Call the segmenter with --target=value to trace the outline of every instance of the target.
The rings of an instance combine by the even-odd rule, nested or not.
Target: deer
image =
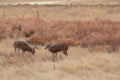
[[[22,41],[15,41],[14,44],[15,54],[17,49],[18,49],[18,52],[21,48],[22,52],[22,56],[27,50],[27,52],[31,52],[33,56],[35,53],[35,49],[37,48],[37,49],[39,48],[35,47],[34,48],[29,46],[26,42]]]
[[[64,43],[60,43],[55,45],[49,44],[48,43],[45,47],[45,49],[48,49],[53,55],[54,69],[55,69],[55,59],[54,58],[58,57],[57,56],[57,53],[63,51],[64,55],[67,56],[68,55],[67,51],[69,47],[68,48],[68,44]]]
[[[54,54],[53,55],[53,56],[57,56],[57,53],[61,51],[63,51],[64,55],[67,56],[69,54],[67,52],[68,48],[68,44],[64,43],[60,43],[55,45],[49,44],[48,43],[45,47],[45,49],[47,49]]]

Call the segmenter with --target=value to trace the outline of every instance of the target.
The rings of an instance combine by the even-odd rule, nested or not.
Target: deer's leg
[[[55,54],[53,52],[53,61],[54,63]]]
[[[15,55],[16,53],[16,48],[14,48],[15,50]]]
[[[57,56],[57,53],[55,53],[55,56]]]
[[[23,57],[25,52],[25,51],[23,51],[22,54]]]
[[[53,53],[53,60],[54,70],[55,68],[55,53]]]
[[[19,48],[18,50],[18,55],[19,53]]]
[[[55,53],[55,60],[57,60],[57,53]]]

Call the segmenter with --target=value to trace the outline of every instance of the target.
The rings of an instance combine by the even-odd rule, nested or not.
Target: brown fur
[[[68,55],[67,51],[68,49],[68,44],[64,43],[60,43],[55,45],[48,44],[50,45],[47,45],[45,49],[50,49],[48,50],[54,54],[52,55],[56,54],[56,56],[58,52],[63,51],[64,55]]]
[[[26,42],[22,41],[15,41],[14,44],[15,52],[16,54],[16,49],[19,49],[17,50],[21,49],[23,52],[24,53],[26,52],[24,51],[32,52],[30,53],[35,54],[35,48],[30,47]]]

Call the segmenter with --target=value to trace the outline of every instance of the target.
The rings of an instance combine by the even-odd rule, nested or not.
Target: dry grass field
[[[90,52],[86,49],[82,49],[82,48],[78,46],[74,47],[70,47],[68,51],[69,55],[67,56],[65,56],[60,52],[57,58],[56,64],[56,68],[54,71],[53,67],[52,54],[48,51],[44,49],[44,46],[39,46],[39,48],[37,51],[36,49],[36,55],[35,53],[34,59],[30,53],[23,54],[25,55],[23,56],[22,56],[20,51],[18,54],[14,54],[13,43],[15,40],[11,39],[5,39],[0,42],[0,80],[39,80],[81,80],[118,80],[120,79],[119,74],[120,76],[120,63],[119,65],[120,59],[120,52],[110,54],[105,52]],[[26,39],[21,39],[24,40]],[[19,40],[21,40],[20,38]]]
[[[87,6],[76,5],[72,6],[73,5],[65,6],[39,6],[35,5],[37,6],[23,5],[25,6],[20,5],[16,6],[12,6],[8,5],[9,6],[1,6],[0,9],[0,17],[1,19],[5,18],[5,19],[22,18],[41,18],[47,20],[88,20],[92,21],[97,19],[102,20],[120,20],[120,7],[119,5],[115,6]]]
[[[118,20],[116,21],[120,20],[120,6],[79,6],[81,5],[73,6],[72,5],[66,6],[36,6],[38,5],[34,6],[25,5],[23,6],[18,5],[20,6],[1,6],[0,9],[0,18],[2,19],[6,18],[4,19],[22,18],[40,18],[48,20],[88,20],[92,21],[97,19],[104,20]]]
[[[27,5],[0,5],[0,80],[120,80],[120,37],[120,0],[64,0],[58,0],[59,1],[75,5],[31,5],[25,4]],[[61,52],[58,53],[57,59],[55,62],[56,69],[54,69],[53,57],[51,52],[45,49],[45,44],[50,42],[54,44],[64,42],[68,43],[69,47],[68,52],[68,56],[66,56]],[[39,49],[36,49],[36,52],[34,56],[31,53],[27,52],[22,56],[22,51],[15,53],[14,49],[13,44],[15,40],[21,40],[30,42],[31,46],[38,46]],[[9,3],[30,2],[34,0],[1,0],[0,0],[0,4]],[[35,0],[33,2],[45,1],[52,1],[50,0]],[[51,0],[56,2],[57,0]]]

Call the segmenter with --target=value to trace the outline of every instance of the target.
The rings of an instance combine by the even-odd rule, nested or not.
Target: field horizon
[[[98,0],[100,1],[94,0],[33,0],[35,1],[31,0],[10,0],[12,1],[6,0],[0,0],[1,3],[7,3],[11,2],[9,3],[14,2],[12,3],[17,2],[35,2],[48,1],[56,1],[70,3],[86,3],[84,4],[91,3],[105,3],[106,4],[111,3],[116,4],[114,3],[119,3],[120,1],[120,0],[108,0],[110,1],[106,0]]]

